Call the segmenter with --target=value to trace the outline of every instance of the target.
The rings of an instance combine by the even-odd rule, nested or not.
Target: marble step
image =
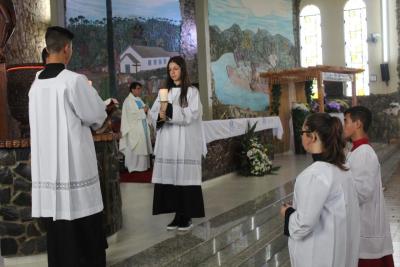
[[[269,266],[290,267],[290,260],[287,248],[287,239],[280,233],[274,240],[266,242],[264,246],[259,247],[263,242],[252,247],[248,248],[248,252],[241,253],[247,256],[239,255],[236,258],[231,260],[231,263],[226,266],[254,267],[261,266],[265,267]],[[378,144],[372,144],[375,150],[381,163],[382,179],[385,184],[392,175],[400,161],[400,153],[398,145]],[[245,262],[242,258],[246,258]],[[249,256],[245,254],[251,254]]]
[[[231,243],[214,254],[205,261],[199,264],[198,266],[232,266],[233,262],[235,262],[235,258],[246,250],[251,248],[255,246],[260,240],[260,239],[265,240],[265,243],[269,242],[278,236],[280,236],[282,232],[282,220],[276,213],[274,216],[265,222],[260,225],[253,223],[253,228],[243,236],[235,240]]]
[[[283,236],[282,221],[279,215],[279,209],[282,201],[292,199],[293,182],[289,182],[233,209],[196,226],[191,231],[182,234],[177,232],[175,236],[163,241],[158,244],[111,266],[115,267],[148,266],[276,266],[290,266],[287,250],[287,239]],[[393,168],[387,166],[394,166],[400,159],[400,153],[397,145],[373,144],[382,163],[382,174]]]
[[[228,266],[232,266],[229,262],[239,254],[249,248],[253,246],[261,239],[269,241],[282,233],[282,220],[278,215],[280,206],[282,201],[287,201],[291,199],[291,194],[290,194],[259,210],[251,216],[246,216],[241,222],[230,229],[217,235],[211,240],[197,246],[167,264],[166,266],[219,266],[223,265]]]
[[[206,267],[208,262],[217,262],[218,267],[218,255],[225,262],[247,248],[253,245],[257,240],[265,235],[269,235],[271,231],[282,231],[281,220],[278,215],[280,205],[282,201],[286,201],[291,198],[291,193],[293,190],[293,182],[288,183],[266,193],[229,211],[200,224],[195,226],[192,230],[184,234],[177,233],[174,237],[170,238],[123,261],[112,265],[112,267],[145,266],[197,266],[201,264]]]
[[[230,266],[245,267],[257,267],[261,266],[266,267],[283,267],[290,266],[290,260],[289,253],[287,247],[287,239],[282,235],[280,235],[271,242],[266,246],[256,251],[253,256],[248,258],[245,261],[236,263]]]

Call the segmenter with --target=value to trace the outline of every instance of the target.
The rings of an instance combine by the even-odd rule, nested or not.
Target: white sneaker
[[[190,230],[193,226],[192,222],[190,219],[188,222],[184,223],[178,225],[178,231],[185,231]]]

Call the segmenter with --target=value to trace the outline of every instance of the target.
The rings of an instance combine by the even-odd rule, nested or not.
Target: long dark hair
[[[341,121],[336,117],[331,116],[326,113],[315,113],[308,116],[305,121],[304,125],[309,131],[317,133],[323,145],[323,151],[321,157],[322,160],[330,163],[335,165],[343,170],[349,170],[345,165],[346,160],[344,150],[345,146],[345,142],[343,132],[343,127]]]
[[[170,76],[169,71],[169,65],[172,61],[173,62],[178,65],[181,69],[181,82],[180,86],[181,88],[180,101],[180,105],[185,108],[188,104],[187,99],[187,95],[188,87],[191,86],[191,82],[188,75],[186,64],[185,60],[180,56],[175,56],[171,58],[170,58],[167,65],[167,85],[166,85],[169,91],[172,87],[176,87],[176,86]]]

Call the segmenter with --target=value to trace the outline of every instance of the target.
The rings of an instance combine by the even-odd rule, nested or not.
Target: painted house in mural
[[[176,52],[169,52],[160,47],[154,47],[133,45],[127,48],[120,56],[120,73],[136,73],[141,71],[152,70],[163,68],[165,68],[170,58],[179,54]]]

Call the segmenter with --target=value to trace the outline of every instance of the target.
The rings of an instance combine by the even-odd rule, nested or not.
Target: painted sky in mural
[[[143,95],[152,98],[166,79],[166,66],[169,58],[178,54],[180,50],[180,35],[182,19],[180,12],[180,0],[112,0],[113,30],[114,35],[113,42],[116,60],[117,97],[120,101],[126,96],[129,84],[133,81],[140,81],[143,85]],[[68,28],[75,33],[74,46],[75,52],[69,67],[74,70],[84,73],[97,83],[96,85],[102,95],[107,96],[108,86],[107,87],[108,64],[106,18],[106,1],[94,0],[66,0],[66,19]]]
[[[269,99],[265,80],[260,79],[259,73],[273,69],[289,68],[294,66],[294,42],[292,4],[292,0],[209,0],[209,14],[210,36],[211,64],[215,86],[215,93],[219,101],[225,104],[238,106],[244,109],[249,109],[255,111],[264,111],[268,109]]]
[[[234,22],[239,25],[243,30],[247,29],[255,32],[259,29],[267,29],[272,34],[281,34],[293,42],[294,40],[292,18],[292,0],[209,0],[209,17],[210,25],[217,25],[222,30],[228,29],[232,24]]]
[[[126,17],[136,16],[149,17],[161,17],[170,19],[179,22],[181,18],[179,7],[179,0],[112,0],[113,16]],[[85,17],[92,20],[101,19],[105,17],[106,11],[106,1],[92,0],[67,0],[67,19],[71,17],[76,17],[84,13]]]

